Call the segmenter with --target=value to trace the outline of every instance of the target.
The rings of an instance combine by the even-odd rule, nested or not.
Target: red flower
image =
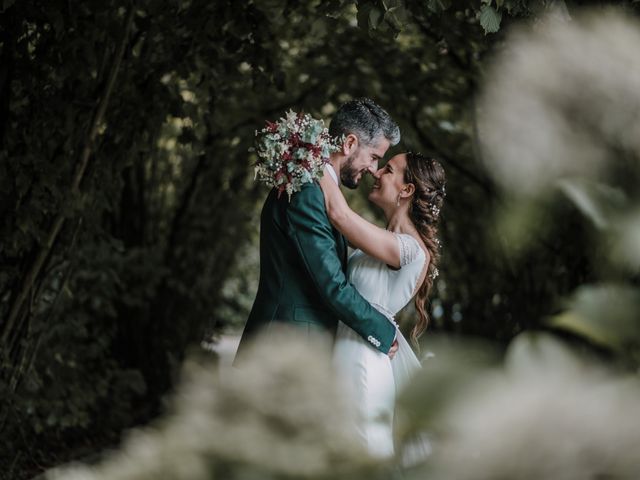
[[[266,127],[269,133],[276,133],[278,129],[278,127],[276,123],[268,121],[266,121]]]

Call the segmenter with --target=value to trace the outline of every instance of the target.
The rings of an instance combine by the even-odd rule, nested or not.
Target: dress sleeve
[[[400,254],[400,266],[403,267],[417,260],[423,252],[419,244],[415,238],[407,234],[400,234],[394,233],[398,242]]]

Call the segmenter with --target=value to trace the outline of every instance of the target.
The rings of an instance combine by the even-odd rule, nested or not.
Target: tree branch
[[[440,155],[441,159],[460,173],[481,187],[484,191],[492,196],[495,196],[495,192],[492,186],[486,181],[442,151],[435,143],[432,139],[427,136],[419,126],[417,116],[417,112],[412,113],[412,123],[421,143],[427,148],[436,152]]]
[[[85,139],[84,146],[71,183],[71,196],[78,194],[81,183],[94,147],[94,142],[104,117],[115,83],[121,64],[130,31],[132,27],[136,4],[132,4],[129,9],[120,43],[114,57],[110,72],[97,109],[91,123],[90,128]],[[31,267],[25,276],[19,290],[12,303],[10,311],[2,332],[2,343],[4,347],[10,346],[10,336],[25,301],[48,256],[52,249],[65,221],[65,212],[63,208],[54,219],[45,243],[41,247]]]

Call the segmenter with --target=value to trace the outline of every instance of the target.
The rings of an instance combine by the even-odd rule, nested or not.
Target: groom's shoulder
[[[291,199],[291,203],[306,203],[311,202],[315,203],[319,202],[324,206],[324,196],[321,187],[317,181],[312,181],[314,182],[309,182],[302,185],[301,190],[293,194]]]
[[[324,197],[320,184],[314,181],[302,185],[300,190],[292,194],[290,199],[285,191],[279,195],[275,188],[271,191],[267,200],[263,208],[263,215],[266,211],[275,212],[280,212],[283,214],[291,209],[297,210],[302,209],[307,210],[311,209],[324,210]]]

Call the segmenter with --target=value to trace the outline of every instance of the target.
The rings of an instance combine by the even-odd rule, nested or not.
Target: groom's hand
[[[393,359],[397,352],[399,347],[398,341],[396,340],[394,340],[388,353],[388,357],[389,355],[390,359]]]

